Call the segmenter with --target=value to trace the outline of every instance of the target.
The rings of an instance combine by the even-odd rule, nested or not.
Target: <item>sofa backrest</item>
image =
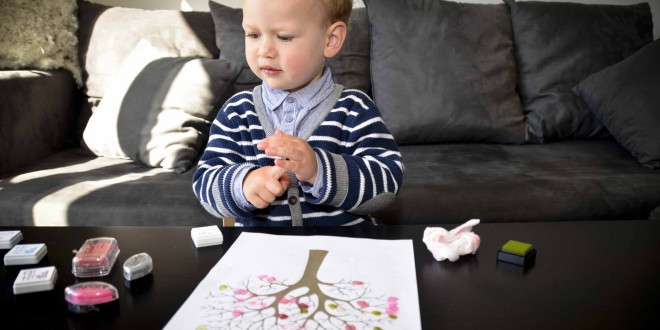
[[[632,5],[591,5],[565,2],[509,1],[505,4],[485,4],[419,0],[365,0],[371,28],[371,67],[374,100],[399,144],[414,144],[460,142],[539,143],[578,138],[600,138],[609,135],[571,88],[594,72],[619,62],[652,41],[652,17],[648,3]]]
[[[341,53],[328,61],[336,81],[350,88],[360,89],[371,95],[399,144],[448,143],[452,142],[541,143],[574,138],[601,138],[609,135],[570,89],[592,73],[622,60],[652,40],[652,18],[648,4],[624,6],[527,1],[502,4],[483,4],[417,0],[365,0],[366,8],[355,8],[349,26],[349,36]],[[210,1],[210,12],[182,12],[174,10],[149,10],[112,7],[86,2],[80,2],[79,51],[89,109],[83,110],[79,126],[83,128],[90,111],[103,95],[125,59],[141,39],[146,39],[161,50],[174,56],[193,56],[225,59],[241,63],[244,68],[233,88],[237,90],[249,88],[260,83],[245,64],[241,23],[242,11]]]

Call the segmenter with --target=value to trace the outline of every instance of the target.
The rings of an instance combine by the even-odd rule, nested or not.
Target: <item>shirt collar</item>
[[[306,110],[312,109],[331,94],[333,90],[334,84],[331,73],[329,68],[325,68],[322,77],[303,88],[295,92],[289,92],[285,90],[273,89],[265,82],[262,83],[262,97],[266,108],[270,111],[274,111],[281,108],[281,105],[287,97],[291,96]]]

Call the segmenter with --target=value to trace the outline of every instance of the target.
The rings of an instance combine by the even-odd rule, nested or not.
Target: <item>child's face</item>
[[[243,28],[246,34],[245,48],[247,61],[252,71],[272,88],[290,91],[296,91],[306,86],[321,77],[325,62],[325,57],[324,53],[328,39],[328,28],[324,22],[324,9],[318,0],[243,0]]]

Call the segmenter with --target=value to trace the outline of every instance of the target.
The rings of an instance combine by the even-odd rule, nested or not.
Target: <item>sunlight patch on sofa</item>
[[[89,162],[85,162],[68,166],[64,166],[56,168],[50,168],[42,170],[21,174],[14,177],[8,179],[7,182],[10,184],[17,184],[32,180],[43,178],[56,175],[65,174],[82,173],[90,171],[90,167]],[[112,164],[107,166],[112,166],[116,164]],[[97,169],[101,167],[96,167],[93,169]]]
[[[80,182],[60,189],[36,201],[32,209],[33,221],[35,226],[68,226],[68,215],[69,207],[78,200],[95,191],[109,187],[116,184],[139,180],[146,177],[154,176],[169,171],[156,169],[145,173],[131,173],[118,177],[104,180]]]

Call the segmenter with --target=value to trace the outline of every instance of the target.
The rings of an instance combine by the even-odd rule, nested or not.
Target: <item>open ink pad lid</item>
[[[44,267],[23,269],[19,272],[13,286],[13,290],[14,294],[20,294],[53,290],[57,277],[57,271],[55,266],[47,266],[49,267]]]
[[[124,278],[129,281],[141,278],[149,274],[153,269],[153,263],[152,259],[149,254],[145,253],[139,253],[132,256],[125,261],[123,265],[123,270]]]
[[[223,243],[223,238],[222,234],[220,230],[215,224],[211,226],[191,228],[191,237],[194,243],[197,248],[202,247],[216,245]]]
[[[23,236],[21,231],[0,231],[0,249],[11,249],[23,239]]]
[[[120,251],[116,239],[109,237],[100,237],[86,240],[76,254],[72,261],[72,272],[75,277],[95,277],[108,275],[111,270],[115,262]]]
[[[47,250],[46,245],[42,243],[36,244],[20,244],[15,246],[5,254],[4,259],[4,263],[6,266],[17,265],[23,265],[36,264],[47,254]]]
[[[71,285],[65,288],[65,299],[68,303],[69,310],[76,313],[85,313],[95,311],[100,311],[99,305],[106,304],[117,300],[119,297],[117,289],[111,284],[99,281],[93,281],[89,282],[84,282]]]

